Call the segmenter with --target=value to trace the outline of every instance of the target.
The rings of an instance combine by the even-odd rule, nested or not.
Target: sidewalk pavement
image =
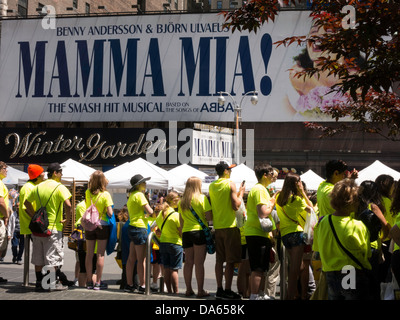
[[[216,285],[214,268],[215,260],[215,255],[207,255],[205,266],[205,282],[204,289],[210,292],[210,296],[205,298],[185,297],[186,286],[183,277],[183,270],[179,270],[179,294],[175,295],[163,293],[151,293],[147,295],[136,293],[127,293],[120,289],[117,281],[121,279],[122,270],[118,265],[115,259],[116,252],[105,257],[105,264],[102,279],[109,287],[105,290],[89,290],[85,288],[71,287],[68,290],[55,292],[35,292],[35,275],[33,265],[29,263],[29,286],[23,286],[23,276],[24,264],[20,265],[12,263],[12,254],[9,242],[8,250],[3,262],[0,262],[0,276],[8,280],[7,283],[0,283],[0,300],[93,300],[91,299],[100,300],[215,300]],[[64,263],[62,270],[67,276],[68,280],[74,280],[75,276],[75,262],[76,264],[75,252],[67,248],[67,238],[65,238],[64,245]],[[195,291],[197,287],[194,270],[193,275],[192,284]],[[234,287],[237,283],[234,279]]]

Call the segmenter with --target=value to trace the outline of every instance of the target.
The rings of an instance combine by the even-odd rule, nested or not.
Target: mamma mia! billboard
[[[257,33],[233,32],[223,27],[223,16],[215,14],[202,14],[57,18],[54,28],[44,30],[41,19],[2,21],[0,81],[0,112],[2,121],[214,121],[232,121],[235,103],[242,101],[242,121],[299,121],[319,119],[323,101],[316,102],[313,96],[321,97],[328,93],[325,84],[314,79],[309,84],[296,82],[288,69],[300,67],[298,56],[308,52],[308,60],[318,53],[318,48],[276,47],[274,42],[293,35],[307,35],[312,27],[308,12],[281,12],[275,22],[264,25]],[[250,96],[243,95],[251,91],[257,91],[259,100],[255,106],[250,103]],[[223,106],[217,104],[219,92],[229,93]]]

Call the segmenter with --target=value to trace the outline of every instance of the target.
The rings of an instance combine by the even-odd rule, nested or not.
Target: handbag
[[[205,234],[206,240],[207,252],[210,254],[214,254],[216,250],[215,247],[215,243],[211,233],[210,228],[206,226],[197,214],[192,207],[190,209],[192,213],[195,217],[199,223],[203,230]]]
[[[316,214],[314,210],[312,209],[310,213],[307,213],[306,221],[305,222],[304,229],[303,233],[305,237],[305,240],[304,240],[306,244],[310,245],[313,243],[314,233],[314,228],[318,221],[317,215]]]
[[[86,241],[83,227],[79,224],[74,230],[68,237],[68,248],[75,251],[82,250],[86,251]]]
[[[116,244],[118,239],[117,238],[117,225],[114,213],[113,213],[111,217],[111,219],[107,214],[109,230],[110,232],[109,237],[107,243],[106,249],[107,255],[109,255],[113,253],[115,249]]]

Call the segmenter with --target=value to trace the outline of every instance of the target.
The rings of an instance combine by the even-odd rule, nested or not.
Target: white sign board
[[[242,121],[294,121],[315,120],[320,117],[320,109],[333,100],[317,101],[328,92],[323,78],[319,82],[315,79],[303,85],[298,83],[290,75],[289,69],[299,65],[297,58],[303,49],[294,45],[287,48],[272,43],[294,35],[306,35],[310,32],[311,22],[308,11],[280,12],[275,22],[266,24],[256,33],[234,32],[222,27],[224,21],[222,15],[215,14],[147,15],[57,18],[53,29],[43,29],[41,19],[2,20],[0,66],[0,111],[3,121],[188,121],[232,121],[235,101],[239,103],[247,91],[258,91],[259,103],[254,107],[250,102],[250,96],[244,97],[242,105]],[[229,93],[233,99],[227,96],[225,106],[219,106],[217,101],[220,91]],[[317,48],[307,48],[311,53],[308,59],[318,53]]]
[[[204,131],[200,131],[192,130],[192,156],[191,163],[198,165],[214,165],[223,159],[233,164],[233,135]]]

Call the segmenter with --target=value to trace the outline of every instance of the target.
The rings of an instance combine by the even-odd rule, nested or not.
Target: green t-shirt
[[[395,218],[394,220],[395,220],[394,224],[397,225],[398,228],[400,228],[400,213],[398,213]],[[398,246],[395,242],[394,244],[394,248],[393,251],[399,250],[400,249],[399,244]]]
[[[61,222],[63,218],[63,203],[71,197],[71,193],[65,186],[58,182],[52,179],[48,179],[36,186],[30,193],[27,197],[27,201],[31,203],[35,202],[37,209],[42,205],[42,206],[46,205],[46,210],[48,215],[49,225],[49,230],[63,231],[63,226]]]
[[[8,189],[5,184],[4,184],[2,180],[0,180],[0,197],[2,197],[4,199],[5,205],[8,211],[9,202],[9,198]],[[4,218],[4,216],[2,212],[0,210],[0,218]]]
[[[395,222],[395,218],[392,213],[391,210],[391,206],[392,202],[391,199],[390,199],[386,197],[382,197],[383,204],[385,208],[384,216],[388,224],[390,224],[390,225],[392,228]],[[387,238],[382,241],[389,241],[390,239],[388,236]]]
[[[282,207],[278,205],[278,201],[276,204],[277,213],[280,220],[280,227],[281,235],[284,236],[290,233],[299,232],[304,231],[301,225],[303,220],[301,217],[307,206],[305,199],[301,197],[297,196],[292,196],[288,201],[286,205]],[[280,198],[278,194],[277,199]],[[303,225],[304,227],[305,221]]]
[[[368,230],[362,221],[353,218],[349,216],[339,216],[331,215],[333,224],[338,237],[343,246],[355,256],[366,269],[372,269],[368,259],[371,257],[371,249]],[[327,216],[322,219],[314,228],[314,233],[313,250],[320,253],[322,265],[322,269],[324,272],[335,271],[341,271],[344,266],[351,265],[358,269],[360,269],[357,263],[352,260],[343,250],[339,245],[334,236]]]
[[[24,203],[27,197],[30,193],[35,187],[34,183],[30,181],[28,181],[20,190],[19,200],[20,202],[19,210],[20,228],[20,233],[24,235],[28,235],[32,233],[30,229],[29,230],[29,225],[31,221],[31,217],[27,214],[26,209]],[[35,211],[37,210],[35,201],[34,203],[33,201],[32,205]]]
[[[321,217],[330,214],[331,214],[336,211],[332,208],[332,207],[330,203],[331,199],[330,195],[332,191],[334,186],[333,184],[326,181],[323,181],[319,186],[317,192],[317,201],[319,213],[320,218]]]
[[[257,210],[257,205],[268,205],[270,201],[270,196],[267,190],[264,186],[258,183],[250,190],[247,200],[247,218],[246,222],[244,226],[244,236],[257,236],[269,238],[269,234],[261,229],[261,227]],[[270,215],[269,217],[274,225],[274,221]]]
[[[199,223],[190,210],[181,210],[181,204],[179,201],[178,208],[178,212],[180,213],[183,220],[183,227],[182,232],[194,231],[203,230]],[[205,195],[201,194],[197,200],[192,199],[191,204],[192,207],[197,214],[205,225],[208,226],[208,221],[207,221],[204,213],[212,210],[210,203]]]
[[[76,207],[75,226],[76,228],[80,223],[81,225],[81,219],[86,210],[87,209],[85,200],[82,200],[82,201],[78,203]]]
[[[212,208],[213,214],[213,225],[215,229],[231,228],[236,227],[236,217],[235,212],[232,208],[231,199],[231,189],[230,185],[231,179],[221,178],[210,184],[209,189],[210,200]]]
[[[170,207],[165,214],[165,217],[169,217],[168,218],[165,223],[163,216],[161,211],[156,219],[157,226],[161,232],[160,243],[170,243],[180,245],[182,245],[182,239],[179,233],[180,221],[179,217],[179,213],[174,210],[174,209]],[[164,228],[161,230],[161,226]],[[170,212],[172,214],[169,216]],[[163,224],[164,223],[164,227]]]
[[[130,220],[130,225],[135,227],[147,229],[148,225],[148,220],[145,216],[145,211],[143,206],[144,206],[149,203],[148,202],[143,192],[137,191],[133,191],[130,195],[127,204]]]
[[[89,208],[92,202],[96,207],[100,215],[101,220],[101,224],[106,225],[108,220],[107,215],[107,207],[113,206],[113,201],[109,192],[107,191],[97,193],[99,194],[94,195],[91,193],[89,189],[87,189],[85,195],[85,200],[86,208]]]

